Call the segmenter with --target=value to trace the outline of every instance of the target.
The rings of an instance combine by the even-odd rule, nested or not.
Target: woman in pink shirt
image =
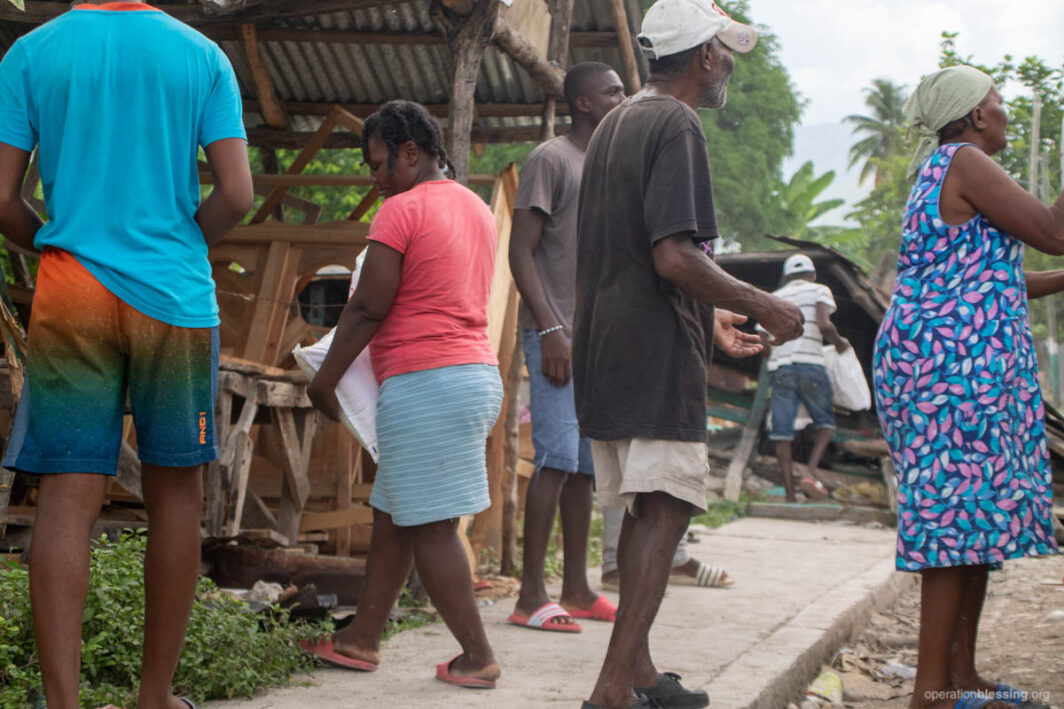
[[[355,357],[368,345],[381,390],[376,419],[380,459],[370,504],[374,509],[374,524],[363,590],[354,621],[329,640],[308,648],[330,663],[367,672],[377,668],[381,633],[413,564],[435,606],[462,647],[463,654],[437,666],[437,678],[464,687],[491,688],[501,673],[485,634],[473,592],[466,554],[456,529],[456,519],[490,507],[485,462],[485,440],[501,408],[502,388],[495,355],[487,337],[487,304],[493,275],[497,236],[494,218],[484,201],[468,189],[444,176],[447,160],[437,122],[419,104],[393,100],[365,121],[362,150],[376,186],[385,200],[371,226],[366,260],[356,289],[342,315],[330,350],[307,392],[315,405],[335,420],[339,410],[334,388]]]

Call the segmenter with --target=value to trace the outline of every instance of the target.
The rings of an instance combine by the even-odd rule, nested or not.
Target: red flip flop
[[[363,672],[373,672],[379,668],[376,664],[343,655],[335,651],[331,636],[327,640],[314,643],[305,640],[300,643],[301,648],[308,653],[314,655],[327,665],[339,668]]]
[[[610,622],[614,622],[616,617],[617,607],[613,604],[604,596],[599,596],[593,604],[590,609],[582,610],[568,610],[569,614],[575,619],[586,619]]]
[[[458,655],[448,661],[441,663],[436,666],[436,679],[440,681],[452,684],[460,687],[474,689],[493,689],[497,686],[495,680],[488,680],[466,676],[456,676],[451,673],[450,666],[462,655]]]

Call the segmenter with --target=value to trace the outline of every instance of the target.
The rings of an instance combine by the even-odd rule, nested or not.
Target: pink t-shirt
[[[497,235],[494,217],[482,199],[469,189],[449,179],[422,183],[405,192],[391,197],[382,204],[370,228],[369,239],[391,247],[404,255],[399,286],[392,308],[370,344],[374,371],[379,383],[392,376],[422,370],[465,364],[498,364],[487,335],[487,306],[493,277]]]

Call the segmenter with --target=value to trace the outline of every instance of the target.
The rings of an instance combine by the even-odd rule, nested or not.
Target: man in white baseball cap
[[[726,102],[728,81],[736,63],[732,53],[753,50],[757,32],[732,20],[707,0],[659,0],[647,13],[639,40],[648,53],[650,74],[645,88],[616,108],[600,122],[587,148],[580,195],[572,359],[575,402],[581,433],[591,439],[597,497],[602,507],[625,507],[617,556],[621,604],[597,684],[583,709],[696,708],[710,704],[706,692],[685,689],[675,674],[658,672],[649,651],[648,636],[670,578],[677,546],[693,515],[706,510],[706,375],[711,345],[733,356],[750,356],[761,351],[759,339],[735,327],[753,316],[781,344],[802,334],[800,309],[725,273],[705,249],[718,235],[706,141],[696,108],[721,108]],[[699,573],[698,585],[713,586],[713,578]]]
[[[735,21],[710,0],[659,0],[646,13],[638,39],[648,59],[657,60],[680,53],[701,45],[715,37],[733,52],[747,53],[754,49],[758,36],[754,28]]]
[[[831,382],[825,366],[823,347],[825,341],[833,345],[840,354],[851,345],[840,333],[830,319],[836,305],[830,287],[816,282],[816,267],[809,255],[797,253],[788,257],[783,264],[783,284],[773,294],[799,307],[805,319],[803,337],[771,348],[768,361],[772,390],[770,439],[774,441],[788,502],[796,501],[793,473],[792,447],[799,404],[803,404],[811,417],[815,433],[808,461],[809,474],[800,479],[799,488],[811,499],[822,499],[827,496],[827,489],[813,476],[835,430]]]

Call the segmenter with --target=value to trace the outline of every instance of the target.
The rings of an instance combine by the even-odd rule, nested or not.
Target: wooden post
[[[762,422],[766,413],[769,385],[769,375],[767,363],[767,357],[762,363],[759,377],[757,390],[749,418],[742,432],[740,440],[732,456],[727,473],[724,494],[728,501],[737,502],[741,494],[743,474],[747,466],[755,446]]]
[[[241,38],[246,60],[251,71],[263,118],[270,128],[287,130],[290,126],[290,121],[283,103],[278,97],[271,77],[266,67],[258,37],[257,26],[253,23],[245,23],[240,25]]]
[[[522,347],[515,345],[505,388],[511,395],[504,412],[506,437],[505,444],[505,476],[502,493],[502,544],[500,564],[500,573],[505,576],[513,576],[518,552],[518,473],[521,399],[520,390],[524,360]]]
[[[641,78],[635,53],[634,40],[629,27],[627,11],[624,0],[610,0],[610,7],[617,29],[618,39],[625,71],[625,81],[627,85],[629,95],[634,94],[642,88]]]
[[[495,23],[494,41],[516,62],[526,70],[530,75],[548,94],[558,98],[564,98],[563,79],[564,71],[550,63],[537,49],[500,16]]]
[[[248,332],[248,339],[242,354],[243,358],[272,365],[278,358],[285,327],[294,297],[302,248],[288,242],[274,241],[269,248],[262,283],[256,297],[256,302]]]
[[[464,185],[467,181],[469,168],[469,154],[475,106],[475,91],[485,51],[491,41],[501,4],[498,0],[476,0],[475,5],[471,2],[459,3],[443,3],[452,6],[459,12],[472,5],[471,11],[456,25],[453,21],[448,23],[450,10],[442,9],[448,41],[451,51],[453,67],[448,126],[448,151],[455,170],[455,178]]]
[[[548,58],[551,64],[565,70],[568,65],[568,54],[571,29],[572,14],[575,0],[551,0],[550,7],[552,19]],[[555,125],[557,102],[555,97],[548,95],[544,105],[541,122],[542,130],[540,137],[540,143],[552,139],[555,135]]]
[[[15,472],[7,469],[0,468],[0,536],[4,535],[6,526],[5,523],[7,510],[13,485]]]
[[[263,166],[264,172],[271,174],[280,174],[279,163],[276,149],[270,148],[260,148],[259,150]],[[284,212],[283,203],[277,206],[273,213],[273,218],[279,222],[284,222]],[[291,196],[286,194],[286,198]]]
[[[339,511],[349,510],[352,506],[353,484],[361,459],[360,450],[355,440],[339,423],[329,423],[331,448],[336,451],[335,457],[336,493],[335,509]],[[335,555],[348,557],[351,553],[351,526],[335,529]]]

